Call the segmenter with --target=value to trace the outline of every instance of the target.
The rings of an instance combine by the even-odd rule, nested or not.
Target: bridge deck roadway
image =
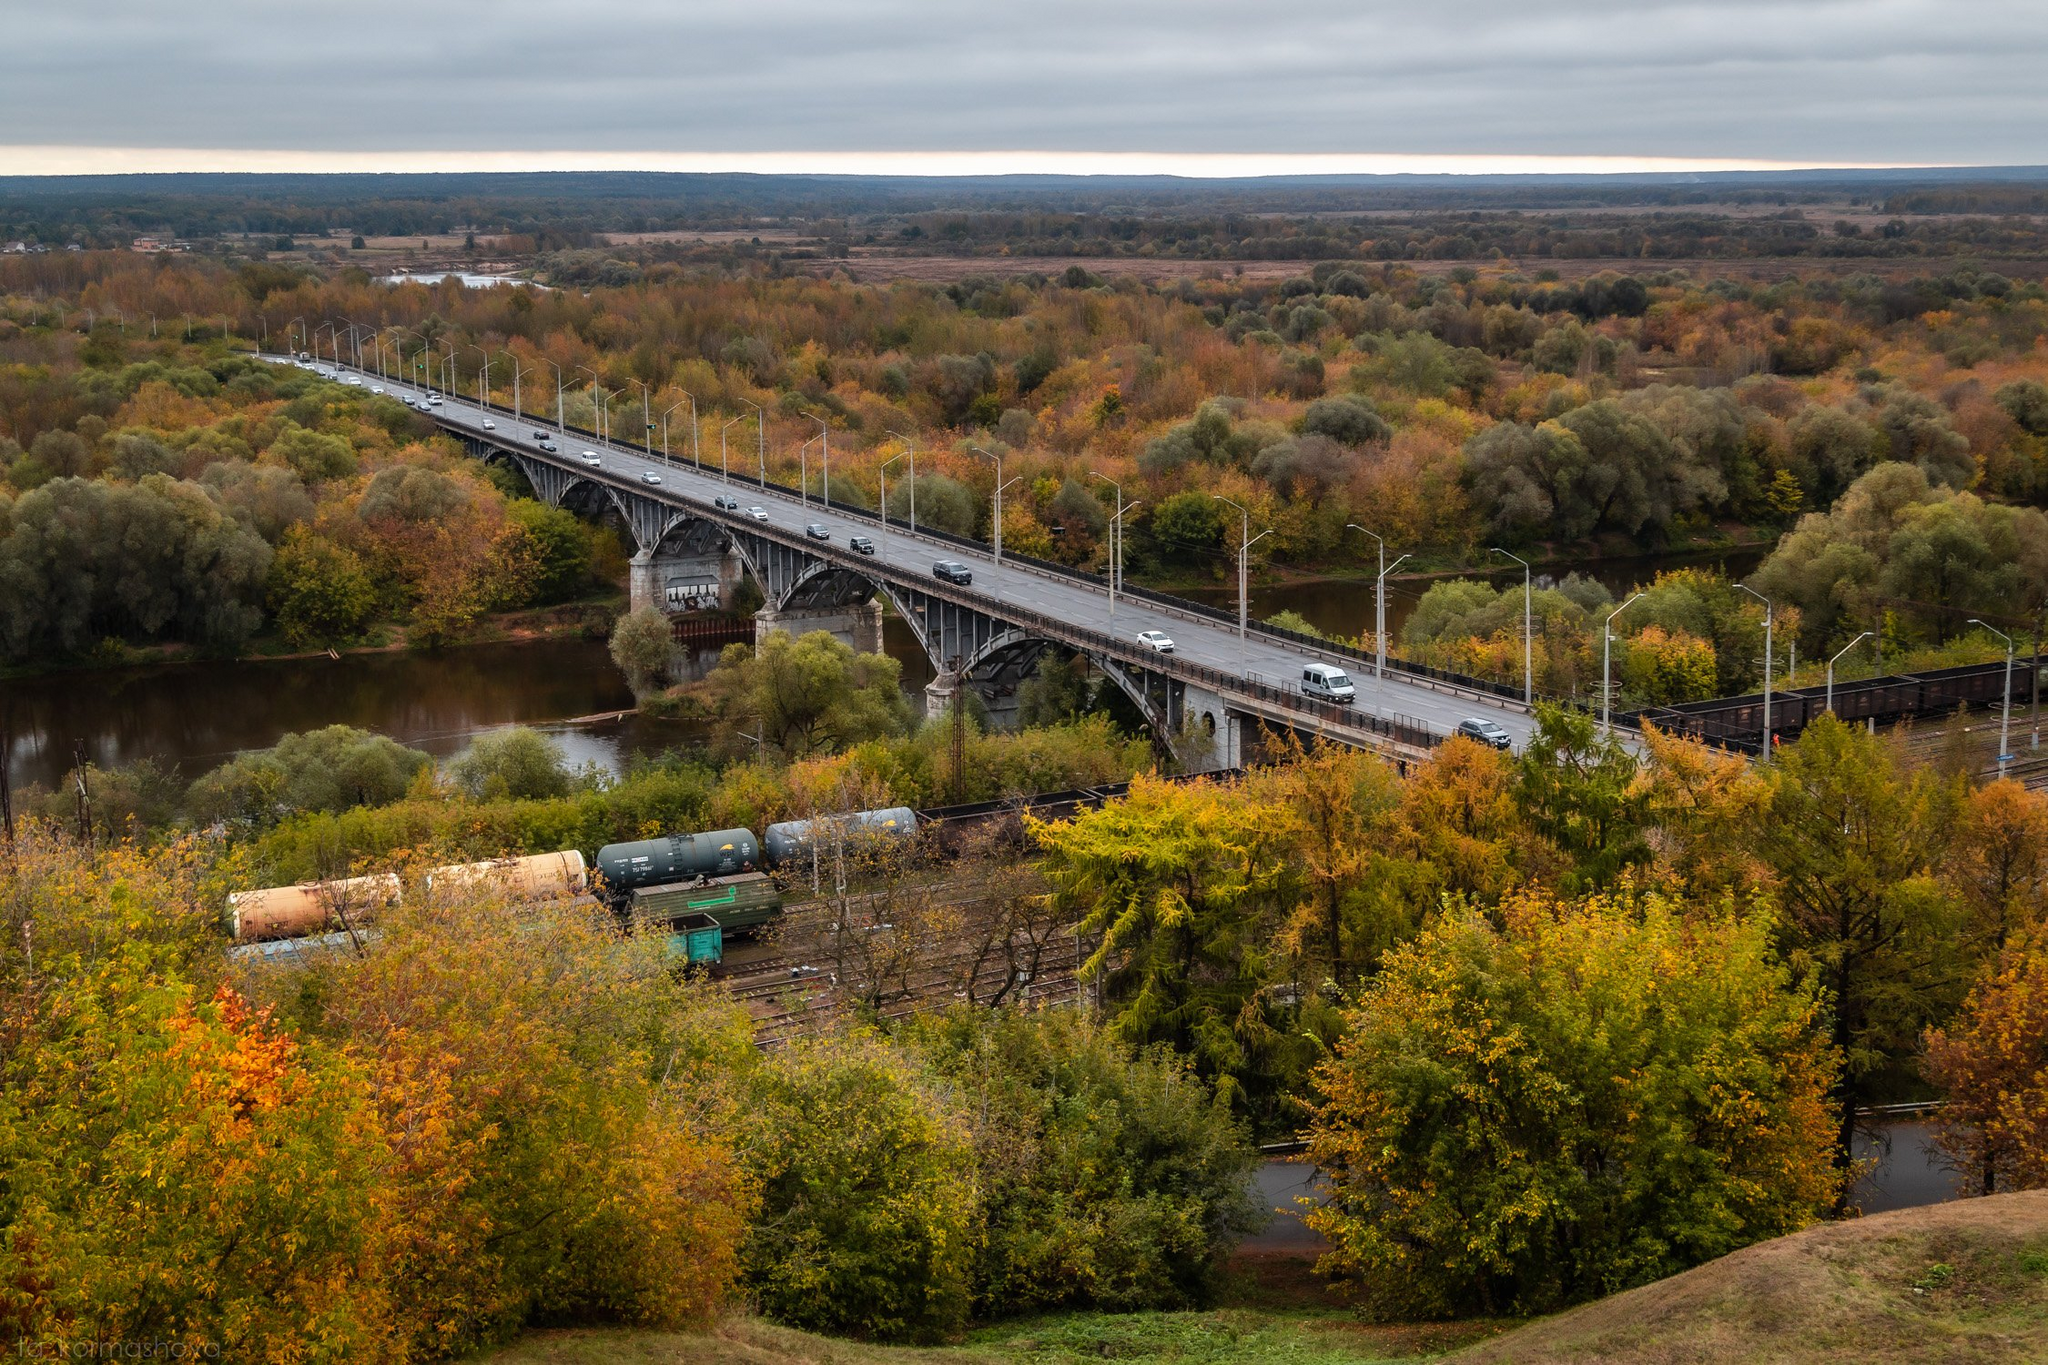
[[[821,550],[803,537],[807,524],[820,523],[830,531],[830,545],[843,551],[851,535],[867,535],[878,543],[875,557],[858,557],[862,570],[977,606],[998,619],[1028,613],[1113,638],[1154,671],[1177,676],[1182,661],[1297,695],[1304,662],[1333,663],[1353,675],[1361,715],[1418,719],[1442,736],[1468,716],[1486,716],[1507,728],[1518,751],[1533,729],[1533,720],[1518,703],[1411,679],[1395,671],[1375,679],[1369,664],[1254,633],[1240,640],[1234,624],[1119,594],[1113,609],[1105,586],[1069,579],[1007,558],[998,566],[988,548],[977,550],[909,531],[893,520],[884,533],[873,518],[850,515],[733,476],[725,482],[720,475],[571,430],[554,436],[559,449],[552,455],[539,449],[532,433],[554,425],[530,414],[515,422],[509,414],[443,393],[444,403],[430,413],[443,427],[597,481],[719,521]],[[1294,724],[1368,747],[1399,748],[1359,727],[1294,715]],[[932,564],[941,559],[959,560],[972,569],[972,585],[960,588],[933,580]],[[769,514],[765,526],[712,508],[720,493],[734,494],[744,509],[758,505]],[[1175,641],[1176,655],[1155,657],[1134,639],[1143,630],[1162,630]],[[1249,714],[1280,720],[1289,709],[1254,695],[1230,699]],[[370,372],[354,371],[392,393],[413,391]],[[600,455],[602,470],[587,468],[579,458],[587,449]],[[657,488],[640,481],[643,471],[657,472],[664,481]],[[330,369],[347,373],[352,367],[322,361]]]

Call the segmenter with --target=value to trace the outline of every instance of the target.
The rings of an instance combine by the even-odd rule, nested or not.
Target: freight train
[[[906,838],[919,828],[916,812],[900,807],[810,821],[787,821],[768,826],[759,839],[746,828],[700,832],[604,846],[599,852],[595,882],[578,850],[439,867],[425,874],[427,889],[491,889],[527,902],[595,893],[634,933],[662,933],[675,957],[694,963],[717,962],[728,935],[752,933],[780,918],[784,897],[770,869],[796,866],[826,842]],[[395,873],[379,874],[233,893],[228,900],[229,928],[239,959],[267,959],[341,947],[404,897],[403,883]]]
[[[919,810],[895,807],[768,825],[759,837],[743,828],[698,832],[606,845],[598,852],[594,879],[576,850],[436,868],[427,877],[428,886],[496,886],[529,901],[595,893],[632,932],[664,934],[673,957],[693,963],[716,963],[726,936],[751,934],[781,918],[784,892],[776,879],[814,873],[822,857],[843,848],[858,855],[862,848],[932,830],[943,853],[952,853],[954,836],[991,822],[1012,822],[1024,811],[1044,819],[1066,818],[1123,794],[1127,782],[1011,800]],[[354,933],[403,897],[403,886],[395,873],[235,893],[229,899],[229,925],[240,959],[265,959],[348,948]]]

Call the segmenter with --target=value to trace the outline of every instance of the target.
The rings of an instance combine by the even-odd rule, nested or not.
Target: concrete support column
[[[797,636],[820,630],[827,631],[861,653],[882,653],[882,614],[880,604],[871,601],[843,606],[806,609],[778,610],[766,607],[754,614],[757,644],[775,631],[781,630]]]
[[[1244,719],[1229,709],[1221,696],[1189,684],[1183,691],[1174,719],[1182,726],[1176,748],[1192,772],[1207,772],[1243,767]]]
[[[660,554],[641,550],[629,560],[629,605],[634,610],[653,605],[671,614],[708,610],[731,610],[737,593],[745,567],[737,554],[729,551],[693,554]]]

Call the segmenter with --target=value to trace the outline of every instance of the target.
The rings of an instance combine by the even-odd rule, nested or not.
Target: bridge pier
[[[764,608],[755,614],[756,645],[778,630],[797,636],[820,630],[827,631],[859,653],[883,653],[882,611],[879,603],[871,600],[842,605],[780,609]]]
[[[992,688],[969,678],[967,685],[981,703],[991,729],[1014,730],[1018,728],[1019,704],[1013,689]],[[952,705],[958,686],[957,674],[941,671],[924,689],[926,719],[941,718]]]
[[[1220,695],[1194,684],[1187,684],[1181,690],[1178,719],[1181,729],[1174,745],[1189,772],[1211,772],[1238,768],[1244,766],[1245,718],[1231,709]]]
[[[745,569],[738,555],[720,547],[709,551],[663,553],[659,550],[640,550],[629,560],[629,602],[632,609],[655,606],[671,614],[708,610],[731,610]]]

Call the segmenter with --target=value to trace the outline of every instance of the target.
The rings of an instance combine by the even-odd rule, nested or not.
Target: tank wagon
[[[751,831],[742,828],[675,835],[605,846],[598,852],[597,867],[609,891],[616,895],[638,888],[755,872],[762,866],[759,844]]]
[[[403,885],[396,873],[381,874],[232,893],[227,900],[231,938],[239,944],[308,937],[369,922],[403,898]],[[587,869],[580,851],[566,851],[430,869],[425,878],[428,889],[490,889],[533,901],[584,894],[588,887]]]
[[[398,876],[387,873],[360,877],[265,888],[231,894],[227,900],[231,934],[237,943],[297,938],[340,927],[344,919],[354,922],[374,919],[379,912],[399,900],[402,890]]]
[[[767,826],[762,841],[772,866],[792,863],[811,854],[815,842],[822,837],[828,840],[835,835],[852,843],[871,839],[906,837],[916,832],[919,824],[917,814],[908,807],[894,807],[810,820],[789,821]]]

